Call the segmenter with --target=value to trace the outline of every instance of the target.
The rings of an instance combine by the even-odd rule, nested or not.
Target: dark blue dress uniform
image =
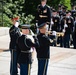
[[[71,10],[71,14],[75,21],[76,11],[76,10]]]
[[[30,69],[32,68],[30,68],[32,61],[32,54],[31,47],[38,47],[39,46],[38,41],[36,37],[33,37],[35,41],[36,42],[32,42],[32,40],[31,39],[27,37],[27,35],[22,34],[22,36],[18,38],[17,42],[17,46],[18,58],[18,62],[20,65],[20,75],[30,75]],[[25,25],[25,27],[29,28],[28,27],[28,26]],[[24,26],[23,29],[25,29]]]
[[[48,61],[49,63],[50,53],[50,39],[48,38],[49,37],[42,33],[39,33],[37,36],[39,42],[39,46],[36,50],[37,52],[38,66],[38,75],[47,75]],[[44,26],[42,25],[43,26],[38,26],[40,27]]]
[[[52,25],[51,30],[52,31],[59,32],[60,28],[60,17],[56,14],[57,11],[53,9],[53,13],[55,13],[52,17],[52,20],[54,24]],[[53,44],[52,45],[52,46],[56,46],[56,41],[57,43],[56,39],[56,35],[50,35],[50,38],[54,40]]]
[[[66,15],[65,20],[64,18],[61,24],[62,26],[62,31],[64,29],[65,21],[66,20],[67,27],[65,27],[64,37],[63,40],[64,42],[63,43],[65,48],[70,48],[70,43],[69,45],[70,40],[70,36],[73,32],[74,21],[72,17],[71,16],[67,17]]]
[[[52,20],[54,24],[52,25],[51,30],[57,32],[61,31],[60,30],[60,18],[57,14],[56,16],[52,16]],[[52,36],[54,40],[55,38],[54,45],[55,47],[56,45],[56,41],[57,43],[56,38],[56,36],[55,35],[51,35],[51,38]],[[56,12],[56,11],[55,10],[55,12]]]
[[[46,5],[43,7],[42,5],[38,5],[37,9],[36,22],[37,24],[38,22],[38,26],[39,25],[43,23],[48,23],[48,24],[50,28],[51,15],[51,11],[50,7]]]
[[[74,49],[76,49],[76,21],[75,23],[74,26],[75,24],[74,28],[73,37],[73,41]]]
[[[17,58],[16,45],[17,38],[21,35],[20,32],[19,28],[14,26],[14,25],[10,28],[9,32],[10,38],[10,47],[11,57],[11,61],[10,65],[11,63],[10,68],[10,75],[17,75]]]
[[[53,15],[52,19],[54,23],[53,28],[52,26],[52,30],[58,32],[60,29],[60,20],[59,16],[55,16],[55,18]]]
[[[58,12],[61,19],[63,17],[62,12],[62,10],[58,10]]]

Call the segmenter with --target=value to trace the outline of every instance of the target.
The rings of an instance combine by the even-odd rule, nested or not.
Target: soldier
[[[37,9],[36,22],[37,24],[38,22],[38,26],[39,25],[45,22],[48,23],[49,26],[47,27],[50,28],[51,15],[51,10],[50,6],[46,5],[47,0],[41,0],[41,4],[39,5],[38,5]],[[48,28],[48,30],[49,30],[49,29]]]
[[[75,25],[75,29],[73,33],[73,41],[74,49],[76,49],[76,22]]]
[[[63,6],[62,9],[62,17],[66,16],[66,14],[67,6]]]
[[[61,19],[62,17],[62,4],[59,4],[58,7],[58,12]]]
[[[30,75],[30,71],[31,67],[30,67],[32,63],[32,52],[31,47],[38,47],[39,46],[37,38],[34,36],[33,35],[34,41],[30,40],[32,39],[28,37],[28,35],[30,31],[30,25],[28,25],[24,24],[23,26],[22,24],[22,35],[18,38],[17,42],[17,46],[18,58],[18,62],[20,66],[20,75]]]
[[[56,40],[57,36],[56,38],[56,32],[59,32],[60,28],[60,19],[59,15],[58,15],[56,10],[54,9],[53,8],[52,17],[53,18],[51,18],[53,22],[53,24],[51,28],[52,33],[53,34],[49,36],[51,37],[49,38],[54,39],[54,43],[52,45],[56,46]]]
[[[60,28],[60,18],[58,14],[57,16],[57,11],[55,10],[53,10],[52,17],[53,24],[52,27],[52,31],[54,31],[59,32]]]
[[[39,48],[36,49],[37,51],[38,65],[38,75],[47,75],[48,61],[49,63],[50,53],[50,43],[53,41],[49,39],[47,35],[46,37],[46,31],[47,31],[46,27],[46,23],[42,23],[42,24],[38,26],[38,27],[40,31],[40,32],[37,36],[39,43]]]
[[[9,31],[10,39],[10,47],[11,57],[10,70],[10,75],[17,75],[18,71],[17,70],[17,57],[16,46],[16,42],[17,38],[21,35],[20,32],[19,27],[18,29],[19,24],[18,19],[19,21],[19,17],[14,18],[12,19],[13,23],[13,25],[10,29]]]
[[[74,26],[73,37],[73,41],[74,49],[76,49],[76,13],[75,15],[75,19]]]
[[[62,28],[63,33],[64,31],[64,47],[66,48],[70,48],[70,42],[69,44],[70,40],[70,36],[73,32],[74,21],[72,17],[70,15],[72,14],[69,12],[70,11],[66,12],[66,16],[67,17],[63,18],[62,24],[61,22]]]

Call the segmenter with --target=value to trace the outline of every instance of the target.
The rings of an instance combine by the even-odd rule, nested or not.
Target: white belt
[[[23,53],[32,53],[34,51],[30,50],[28,51],[20,51]]]

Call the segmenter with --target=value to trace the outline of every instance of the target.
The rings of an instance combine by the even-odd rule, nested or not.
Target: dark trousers
[[[66,48],[70,48],[70,42],[69,44],[70,40],[70,34],[66,34],[68,35],[64,35],[64,40],[63,41],[65,49]]]
[[[54,41],[49,45],[52,46],[56,46],[56,36],[52,35],[51,35],[50,34],[49,38]]]
[[[17,52],[15,50],[11,49],[10,52],[11,52],[11,56],[10,67],[10,75],[17,75],[18,71],[17,66]]]
[[[63,36],[59,36],[57,40],[57,43],[60,44],[60,47],[63,47]]]
[[[75,38],[76,35],[74,33],[73,35],[73,41],[74,49],[76,49],[76,36]]]
[[[47,71],[49,59],[38,59],[38,75],[47,75]]]
[[[74,42],[73,40],[74,49],[76,49],[76,39]]]
[[[31,64],[25,63],[27,64],[20,64],[20,75],[30,75],[31,69]]]

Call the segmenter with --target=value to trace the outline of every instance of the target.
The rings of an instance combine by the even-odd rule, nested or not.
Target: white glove
[[[63,29],[63,32],[65,32],[65,29]]]

